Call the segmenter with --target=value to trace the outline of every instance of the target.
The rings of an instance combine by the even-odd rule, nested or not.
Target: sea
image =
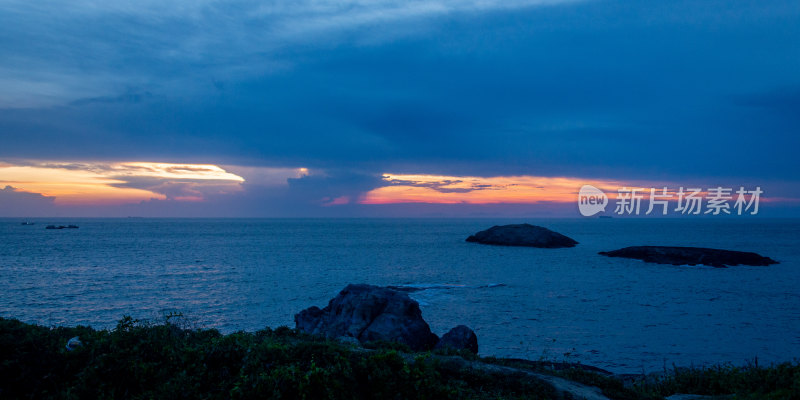
[[[0,219],[0,316],[48,326],[86,325],[111,330],[123,316],[156,322],[178,312],[187,326],[228,332],[294,325],[293,315],[310,306],[322,307],[349,283],[408,286],[433,332],[440,335],[460,323],[471,327],[479,337],[480,355],[579,362],[619,373],[653,372],[680,366],[765,364],[799,360],[800,354],[800,219],[698,218],[657,219],[287,219],[89,219],[49,218],[30,219],[35,225],[22,225],[20,219]],[[696,246],[757,252],[780,262],[767,267],[736,266],[728,268],[662,265],[602,256],[597,253],[634,245]],[[530,223],[553,229],[580,242],[575,248],[554,249],[490,246],[465,242],[466,236],[492,226],[509,223]],[[48,225],[78,225],[79,229],[44,229]]]

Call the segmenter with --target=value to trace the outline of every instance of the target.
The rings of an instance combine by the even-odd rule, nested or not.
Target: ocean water
[[[0,316],[48,325],[90,325],[97,328],[112,328],[123,315],[149,319],[180,311],[197,327],[213,327],[225,332],[293,324],[293,315],[308,306],[322,306],[348,283],[415,286],[422,289],[413,293],[433,331],[441,335],[456,324],[465,324],[477,331],[482,355],[577,361],[622,373],[660,370],[665,367],[722,363],[744,364],[757,356],[760,363],[796,360],[800,355],[800,220],[730,218],[721,220],[703,219],[531,219],[525,220],[459,219],[267,219],[263,220],[163,219],[37,219],[34,226],[22,226],[19,219],[0,219]],[[628,246],[657,244],[711,247],[759,252],[781,262],[775,266],[716,268],[648,264],[640,261],[599,256],[596,252]],[[580,244],[572,249],[544,249],[486,246],[463,241],[468,235],[493,225],[520,222],[540,224],[576,239]],[[81,229],[45,230],[46,224],[77,224]]]

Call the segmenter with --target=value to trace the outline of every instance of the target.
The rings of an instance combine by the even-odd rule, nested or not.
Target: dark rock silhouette
[[[471,329],[464,325],[458,325],[446,333],[442,337],[435,347],[436,349],[440,349],[448,348],[456,350],[468,350],[476,354],[478,353],[478,343],[476,334]]]
[[[438,337],[432,333],[428,324],[423,320],[418,303],[410,298],[406,293],[386,288],[363,284],[351,284],[346,287],[322,309],[311,307],[295,315],[296,329],[312,334],[321,335],[330,338],[338,338],[344,336],[356,338],[361,343],[372,341],[393,341],[403,343],[416,351],[430,350],[438,341]]]
[[[60,225],[59,226],[53,225],[49,225],[44,229],[78,229],[79,227],[75,225],[66,225],[68,226]]]
[[[493,227],[470,236],[465,240],[468,242],[474,242],[483,244],[513,246],[520,246],[546,248],[557,248],[574,247],[578,242],[566,236],[543,227],[527,224],[511,224],[513,225],[493,226]]]
[[[646,262],[677,265],[696,265],[700,264],[723,268],[727,266],[743,265],[756,266],[765,266],[779,263],[771,258],[762,256],[756,253],[706,248],[688,247],[650,246],[634,246],[612,251],[598,253],[606,256],[639,259]]]

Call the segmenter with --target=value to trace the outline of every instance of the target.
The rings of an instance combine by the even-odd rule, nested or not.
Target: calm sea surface
[[[175,310],[183,313],[198,327],[215,327],[224,332],[293,325],[293,315],[308,306],[322,306],[348,283],[419,286],[427,289],[410,294],[422,304],[423,316],[437,335],[462,322],[477,331],[482,355],[561,359],[584,362],[618,372],[658,371],[664,366],[730,362],[740,365],[757,356],[760,362],[792,361],[800,357],[800,220],[736,219],[701,219],[649,219],[447,220],[367,219],[342,220],[66,219],[35,219],[36,225],[23,227],[17,219],[0,219],[0,316],[49,325],[89,325],[99,328],[112,328],[123,315],[151,319]],[[696,246],[755,251],[781,262],[769,267],[734,267],[725,269],[647,264],[640,261],[597,256],[597,252],[628,246],[658,244]],[[486,246],[464,242],[468,235],[496,224],[526,222],[547,226],[581,242],[573,249],[541,249]],[[77,224],[81,229],[45,230],[46,224]]]

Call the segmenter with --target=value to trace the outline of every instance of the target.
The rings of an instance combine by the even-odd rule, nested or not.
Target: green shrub
[[[95,330],[87,326],[46,328],[0,317],[0,398],[71,399],[99,398],[136,399],[166,398],[175,399],[493,399],[503,398],[548,399],[560,397],[551,386],[522,372],[487,373],[488,369],[472,368],[470,362],[490,363],[555,375],[601,388],[608,397],[616,399],[657,398],[679,392],[716,395],[737,393],[737,399],[800,399],[800,365],[788,363],[763,368],[755,364],[743,367],[721,366],[711,368],[679,369],[654,383],[628,388],[615,378],[564,364],[555,369],[543,362],[486,358],[458,352],[411,353],[406,346],[387,343],[374,343],[369,350],[312,336],[284,327],[223,335],[215,329],[186,329],[179,314],[169,314],[160,325],[123,317],[113,330]],[[84,345],[70,351],[65,348],[68,339],[78,335]]]
[[[467,371],[442,373],[428,355],[407,356],[408,347],[386,343],[375,344],[376,350],[356,349],[349,345],[310,336],[285,327],[262,330],[254,333],[240,332],[224,335],[213,329],[184,329],[169,318],[159,325],[125,316],[113,330],[95,330],[88,327],[48,328],[0,318],[0,398],[46,398],[69,399],[97,398],[252,399],[361,399],[376,398],[399,399],[513,398],[549,388],[517,382],[502,382],[496,378]],[[71,352],[66,349],[67,340],[77,335],[84,344]]]
[[[712,367],[696,368],[675,368],[655,385],[655,390],[662,395],[666,395],[674,393],[693,393],[707,395],[725,395],[736,394],[737,398],[768,399],[800,399],[800,363],[783,363],[766,367],[759,366],[757,360],[744,366],[722,365]]]

